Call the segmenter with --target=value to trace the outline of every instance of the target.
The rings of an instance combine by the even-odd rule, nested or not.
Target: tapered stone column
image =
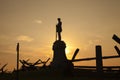
[[[59,69],[65,69],[67,65],[67,60],[68,62],[65,52],[66,45],[64,41],[63,41],[58,40],[54,42],[53,47],[53,59],[51,65],[52,68]]]

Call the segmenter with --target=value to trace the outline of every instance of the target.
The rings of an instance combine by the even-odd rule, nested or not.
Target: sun
[[[65,50],[67,58],[67,59],[71,59],[72,55],[71,54],[71,49],[67,48]]]
[[[68,53],[69,55],[70,51],[67,47],[65,51],[67,55]]]

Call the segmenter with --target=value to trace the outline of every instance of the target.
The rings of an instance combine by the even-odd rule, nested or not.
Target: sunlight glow
[[[65,51],[66,53],[67,56],[70,52],[70,51],[67,47]]]
[[[71,59],[72,55],[71,54],[72,51],[70,47],[67,47],[65,51],[66,53],[67,58],[70,59]]]
[[[30,37],[25,35],[20,35],[22,36],[18,36],[17,39],[19,41],[23,41],[30,42],[34,40],[34,39]]]

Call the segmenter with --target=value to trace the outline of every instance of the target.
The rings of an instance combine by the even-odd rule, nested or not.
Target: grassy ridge
[[[111,73],[113,74],[105,74],[105,73],[101,75],[97,75],[96,73],[89,72],[91,71],[79,70],[79,71],[77,70],[73,72],[75,74],[71,75],[66,75],[66,73],[62,71],[58,71],[47,69],[42,69],[38,71],[19,71],[19,80],[120,80],[120,73],[115,74]],[[0,74],[0,80],[16,80],[16,72],[12,72],[14,73],[6,73]]]

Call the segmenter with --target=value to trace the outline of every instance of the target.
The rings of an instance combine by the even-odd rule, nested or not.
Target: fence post
[[[97,45],[96,48],[96,68],[98,73],[104,72],[103,71],[103,67],[102,56],[102,49],[100,45]]]

